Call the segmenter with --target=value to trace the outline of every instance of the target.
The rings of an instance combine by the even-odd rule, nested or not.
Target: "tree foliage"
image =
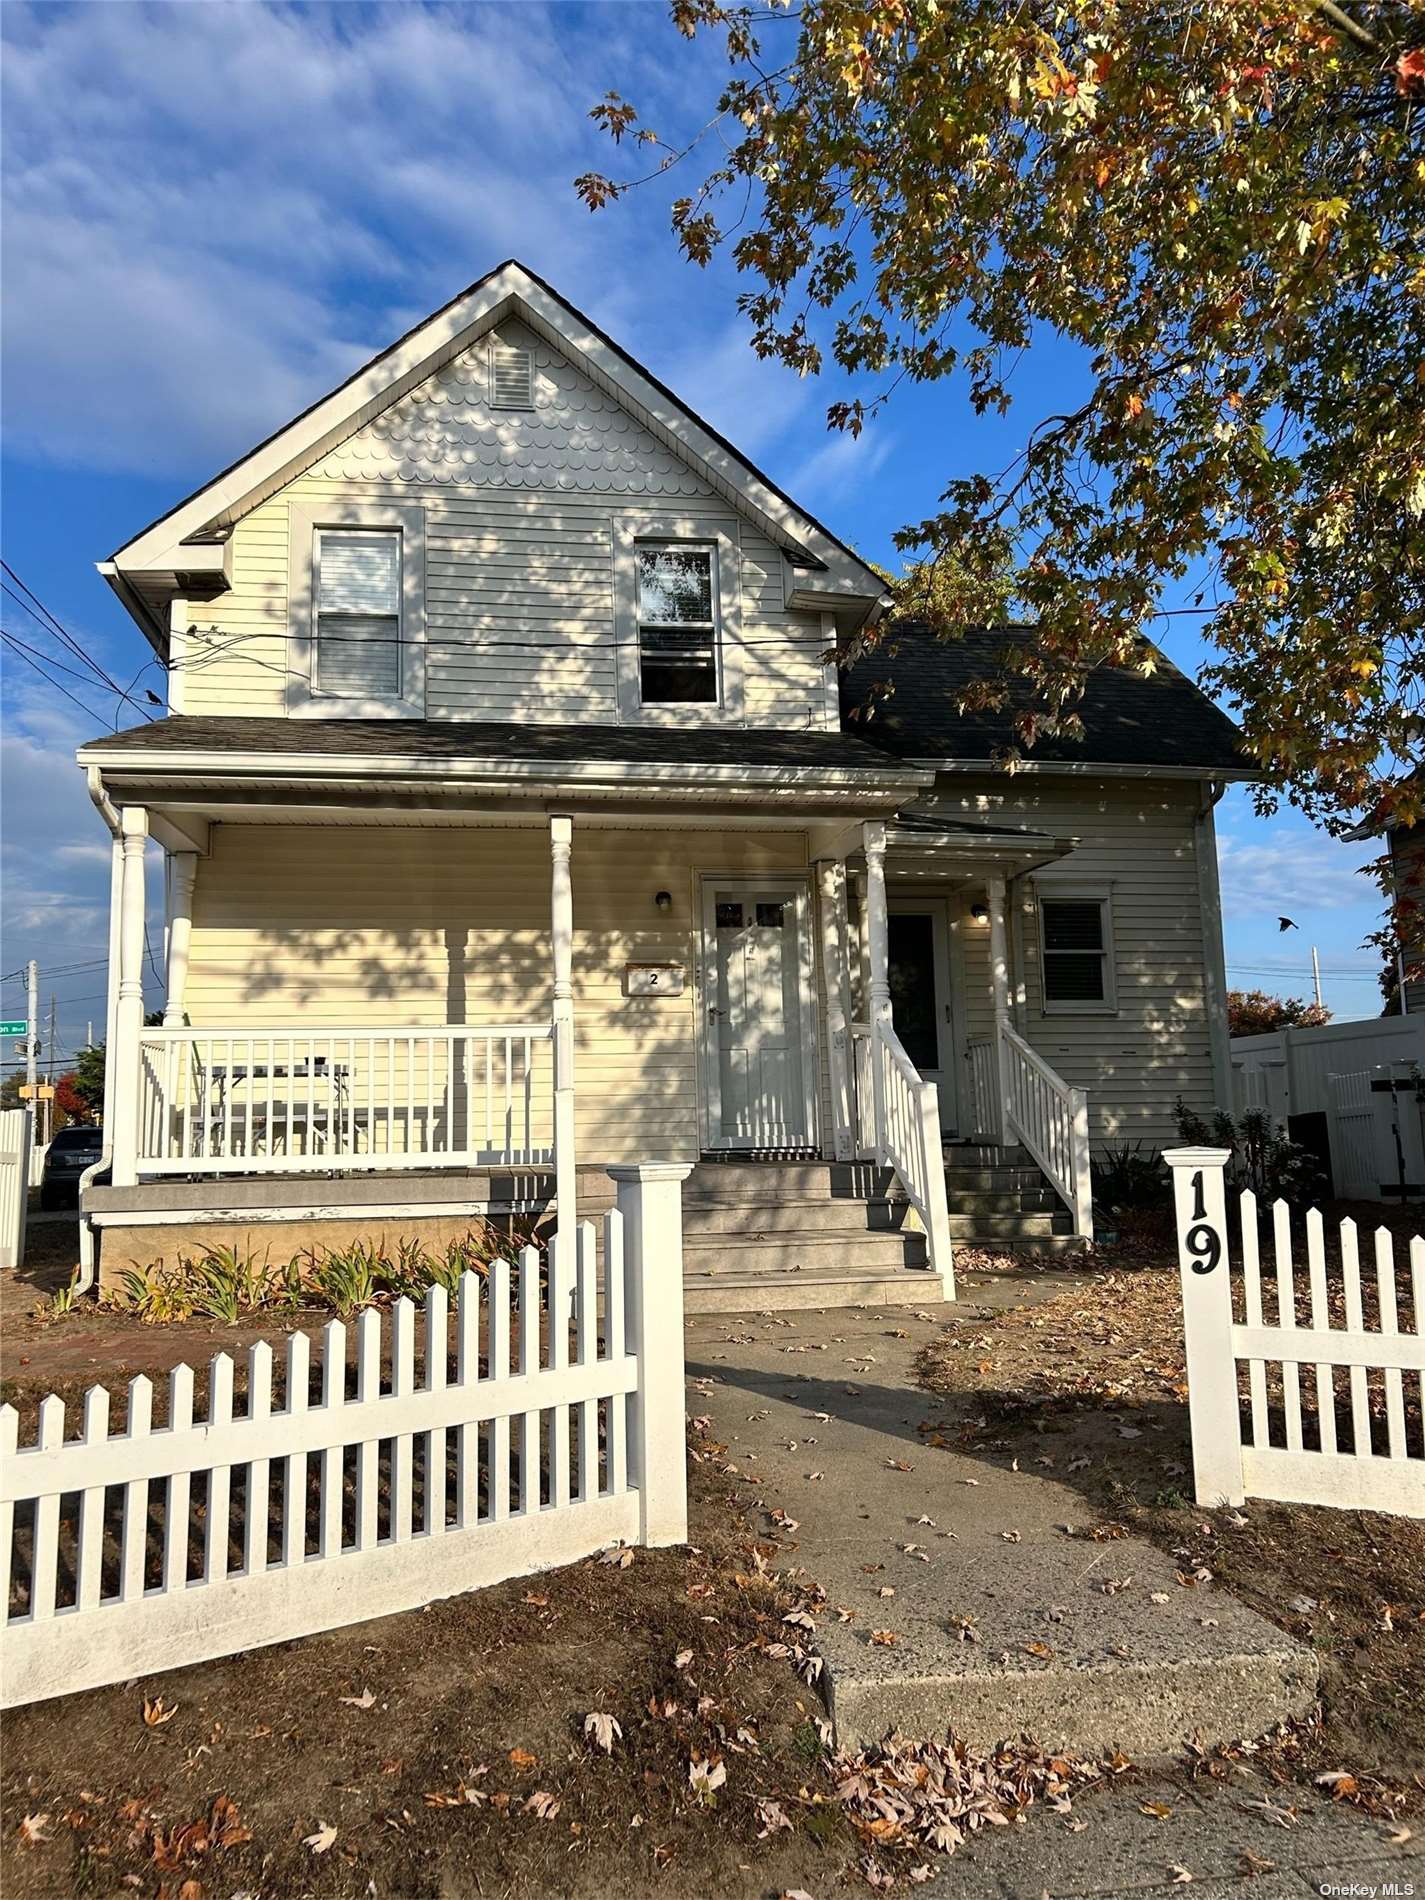
[[[1331,1020],[1331,1010],[1302,998],[1273,996],[1260,989],[1247,990],[1228,990],[1226,999],[1229,1034],[1233,1036],[1255,1035],[1285,1028],[1322,1026]]]
[[[74,1069],[67,1078],[86,1119],[97,1119],[103,1110],[105,1078],[105,1045],[101,1043],[83,1048],[78,1052]]]
[[[614,94],[592,114],[615,139],[653,154],[643,178],[585,175],[577,189],[595,209],[674,166],[701,176],[672,206],[673,227],[686,256],[701,264],[726,247],[748,281],[739,299],[756,351],[811,374],[833,366],[852,378],[852,394],[829,405],[831,426],[859,432],[898,386],[959,377],[978,412],[1010,410],[1016,361],[1046,329],[1077,346],[1081,378],[1061,413],[1032,418],[1007,469],[949,482],[937,511],[900,533],[901,550],[947,575],[934,589],[943,632],[974,622],[993,576],[1016,572],[1019,610],[1038,627],[1019,664],[1036,690],[1019,732],[1075,731],[1074,701],[1089,670],[1104,664],[1150,666],[1164,602],[1192,589],[1213,656],[1203,681],[1236,707],[1268,787],[1329,818],[1364,806],[1420,814],[1425,710],[1425,1],[1203,0],[1191,7],[1120,6],[1105,0],[803,0],[799,6],[672,0],[671,19],[685,37],[719,36],[730,76],[698,132],[665,139]],[[980,704],[1003,700],[1003,682],[984,682]]]

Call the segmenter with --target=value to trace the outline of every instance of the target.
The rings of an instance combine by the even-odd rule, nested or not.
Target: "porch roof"
[[[848,733],[675,726],[556,726],[530,723],[175,716],[86,744],[77,755],[97,796],[100,786],[114,801],[211,818],[285,821],[326,812],[329,822],[370,822],[368,816],[440,811],[463,823],[486,808],[535,817],[541,810],[618,809],[663,814],[676,805],[709,813],[737,810],[755,824],[793,815],[883,816],[933,783],[933,772],[887,755]]]
[[[394,764],[405,762],[526,761],[539,764],[668,764],[800,767],[861,771],[922,785],[933,775],[894,760],[870,742],[845,732],[673,726],[618,726],[382,719],[355,720],[172,715],[85,744],[81,762],[108,764],[132,757],[174,765],[192,760],[207,769],[219,760],[226,769],[246,755],[274,756],[311,755],[333,763],[345,759]]]

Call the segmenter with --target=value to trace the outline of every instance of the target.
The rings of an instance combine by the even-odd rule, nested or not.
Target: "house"
[[[654,1157],[694,1167],[684,1195],[690,1303],[708,1306],[926,1297],[927,1265],[949,1292],[954,1242],[988,1236],[1074,1246],[1091,1236],[1091,1146],[1169,1138],[1175,1095],[1204,1108],[1227,1099],[1228,1062],[1212,810],[1225,781],[1248,775],[1233,726],[1176,671],[1095,678],[1084,701],[1086,743],[1043,747],[1014,775],[995,763],[1003,722],[955,713],[955,680],[978,653],[903,634],[839,677],[828,650],[875,629],[888,604],[877,574],[548,286],[514,261],[489,274],[100,565],[169,672],[168,716],[84,746],[78,757],[113,839],[108,1178],[84,1192],[105,1275],[208,1241],[291,1252],[367,1230],[440,1236],[482,1210],[539,1212],[608,1202],[607,1162]],[[143,1024],[145,840],[166,854],[166,995],[162,1025]]]

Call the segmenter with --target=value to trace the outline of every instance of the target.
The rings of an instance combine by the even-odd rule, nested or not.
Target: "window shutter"
[[[533,409],[532,374],[532,357],[529,351],[492,342],[489,353],[489,400],[493,409]]]
[[[400,624],[400,539],[399,534],[321,531],[318,544],[319,574],[317,687],[320,692],[347,697],[386,699],[398,697],[401,689]]]

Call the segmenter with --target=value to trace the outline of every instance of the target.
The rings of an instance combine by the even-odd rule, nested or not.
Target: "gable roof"
[[[502,320],[515,313],[547,342],[569,355],[662,442],[696,467],[718,492],[757,522],[806,575],[807,605],[854,610],[857,622],[876,617],[884,597],[884,584],[866,563],[545,281],[515,260],[508,259],[355,371],[349,378],[119,547],[99,568],[152,638],[166,632],[144,608],[150,603],[146,579],[177,593],[179,575],[230,579],[224,542],[237,520],[471,346]]]
[[[914,625],[896,628],[883,645],[843,672],[841,683],[842,726],[902,758],[956,765],[983,764],[1018,744],[1013,726],[1016,695],[1002,711],[958,711],[956,698],[972,681],[994,675],[1006,644],[1022,641],[1030,629],[1016,626],[971,629],[961,638],[945,641]],[[1084,727],[1084,739],[1044,737],[1027,753],[1028,765],[1103,766],[1255,776],[1256,768],[1245,752],[1238,727],[1188,678],[1159,653],[1157,670],[1148,676],[1127,668],[1100,666],[1089,676],[1076,708]]]

